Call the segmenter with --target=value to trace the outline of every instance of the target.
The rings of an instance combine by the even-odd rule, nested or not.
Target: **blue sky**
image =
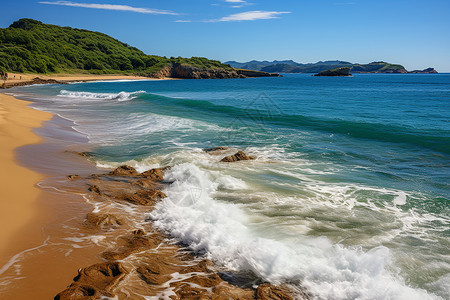
[[[71,1],[37,0],[5,1],[1,4],[0,17],[0,27],[6,27],[19,18],[31,18],[55,25],[68,26],[103,32],[140,49],[146,53],[167,56],[202,56],[223,61],[232,60],[240,61],[257,60],[291,59],[302,63],[336,59],[362,63],[382,60],[403,65],[409,70],[434,67],[440,72],[450,72],[450,0],[444,0],[270,0],[167,0],[163,1],[149,0],[76,0]]]

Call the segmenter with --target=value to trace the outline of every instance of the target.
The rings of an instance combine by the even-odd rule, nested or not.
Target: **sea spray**
[[[168,197],[158,204],[153,212],[148,215],[155,225],[189,246],[194,252],[204,253],[218,264],[235,271],[249,271],[258,277],[273,283],[288,282],[302,284],[310,290],[317,299],[437,299],[423,290],[410,288],[388,271],[390,256],[390,250],[381,246],[366,252],[356,248],[346,248],[338,244],[334,246],[328,239],[321,237],[316,238],[299,236],[294,240],[286,241],[265,238],[260,230],[258,235],[251,227],[249,216],[236,205],[215,200],[212,196],[217,190],[219,184],[211,179],[211,175],[193,164],[185,163],[172,168],[164,178],[168,181],[174,181],[166,191]]]

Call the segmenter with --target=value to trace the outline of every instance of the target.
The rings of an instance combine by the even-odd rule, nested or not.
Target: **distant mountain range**
[[[274,73],[318,73],[323,71],[345,67],[349,67],[352,73],[437,73],[434,68],[430,68],[423,70],[416,70],[409,72],[401,65],[388,63],[383,61],[366,64],[360,64],[337,60],[331,61],[320,61],[316,63],[308,63],[306,64],[298,63],[292,60],[272,61],[259,61],[253,60],[253,61],[241,63],[240,62],[232,61],[224,62],[234,68],[245,69]]]

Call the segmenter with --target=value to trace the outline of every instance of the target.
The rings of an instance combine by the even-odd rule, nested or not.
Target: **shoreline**
[[[291,299],[289,288],[275,286],[261,282],[258,288],[241,287],[225,280],[222,273],[211,261],[202,259],[154,228],[151,222],[135,225],[126,223],[111,231],[108,223],[115,218],[107,208],[107,224],[103,223],[102,214],[94,211],[106,201],[121,202],[129,196],[112,196],[120,190],[108,188],[106,199],[94,199],[100,195],[87,188],[86,183],[96,183],[104,190],[106,183],[98,180],[103,175],[95,175],[104,171],[94,166],[77,152],[81,150],[86,141],[75,141],[72,135],[64,141],[60,132],[55,132],[55,128],[64,127],[69,131],[73,130],[71,122],[54,115],[25,106],[31,103],[0,93],[3,105],[3,97],[8,98],[8,104],[20,103],[29,112],[46,115],[45,127],[37,128],[42,122],[26,128],[39,144],[23,142],[19,151],[15,151],[17,159],[9,162],[15,165],[19,164],[26,165],[19,172],[28,171],[36,175],[38,180],[31,185],[40,198],[26,204],[31,212],[36,214],[42,210],[47,210],[44,216],[30,216],[12,235],[16,234],[18,239],[25,240],[14,244],[9,254],[9,259],[0,265],[2,279],[6,279],[0,293],[10,299],[22,299],[26,297],[49,298],[59,294],[60,299],[70,299],[72,291],[77,292],[83,283],[75,282],[67,289],[77,271],[90,273],[116,267],[121,270],[121,277],[111,279],[116,283],[102,289],[104,282],[98,282],[94,286],[97,296],[107,293],[119,295],[119,299],[126,298],[126,294],[121,289],[136,288],[149,296],[157,296],[164,292],[166,284],[175,297],[193,296],[201,294],[205,296],[213,291],[217,299],[266,299],[263,294],[284,294],[286,299]],[[129,184],[125,185],[125,191],[135,190],[147,193],[149,188],[136,184],[135,177],[131,175]],[[66,179],[70,172],[77,172],[81,180]],[[137,204],[142,214],[153,206]],[[127,212],[116,211],[116,217],[128,219]],[[183,277],[172,280],[170,274],[178,270]],[[104,235],[106,240],[99,243],[90,239]],[[157,187],[160,183],[150,178],[147,184]],[[119,240],[127,241],[125,245],[112,247]],[[157,268],[161,274],[152,276],[153,268]],[[133,262],[135,255],[139,255],[140,263]],[[126,277],[127,284],[121,286],[120,281]],[[110,180],[122,182],[123,178],[119,174],[119,178]],[[19,278],[13,279],[15,271],[20,273]],[[23,122],[22,116],[17,116],[17,122]],[[24,182],[11,177],[22,185]],[[140,255],[144,249],[148,254]],[[199,288],[194,288],[190,284],[195,284]],[[29,236],[32,229],[34,237]],[[33,186],[39,181],[39,187]],[[109,229],[105,233],[104,226]]]
[[[44,176],[23,166],[17,159],[17,149],[26,145],[42,143],[43,139],[33,132],[34,128],[42,127],[43,123],[50,120],[52,116],[50,113],[36,110],[27,106],[33,102],[20,100],[8,95],[0,94],[0,143],[2,146],[0,152],[0,160],[5,171],[0,173],[0,181],[2,185],[0,192],[1,197],[0,206],[1,215],[0,220],[0,254],[3,254],[6,250],[8,243],[13,237],[15,233],[28,224],[36,212],[35,208],[36,200],[42,191],[35,185],[44,178]]]
[[[92,243],[78,250],[70,240],[77,236],[77,227],[94,207],[84,199],[79,187],[67,187],[60,185],[61,176],[69,169],[82,174],[90,174],[98,169],[84,158],[70,150],[75,147],[86,142],[83,136],[72,129],[73,122],[53,114],[26,106],[33,103],[0,93],[0,124],[2,145],[8,145],[11,152],[10,156],[3,155],[7,147],[2,147],[0,159],[6,166],[17,169],[17,176],[12,176],[7,171],[2,173],[2,178],[0,224],[2,228],[1,234],[8,233],[8,237],[1,240],[0,265],[0,298],[11,299],[52,299],[60,291],[67,287],[76,270],[98,261],[99,245]],[[15,125],[30,133],[33,139],[24,140],[17,148],[12,147],[13,143],[4,143],[5,137],[22,142],[24,136],[20,133],[14,134],[10,129],[4,130],[5,125]],[[18,109],[32,115],[46,116],[45,121],[30,122],[38,117],[26,118]],[[12,198],[16,209],[12,211],[11,203],[2,200]],[[13,193],[11,197],[4,196],[9,189]],[[10,116],[14,117],[15,123],[8,122]],[[27,180],[32,173],[32,180]],[[11,132],[9,136],[3,132]]]
[[[24,86],[36,84],[50,84],[55,83],[60,84],[64,84],[80,82],[85,82],[117,80],[177,80],[177,79],[168,77],[160,78],[153,78],[141,76],[114,74],[99,75],[95,74],[64,74],[66,73],[45,75],[41,74],[30,74],[12,73],[8,73],[8,79],[4,83],[3,87],[3,81],[0,81],[0,88],[6,89],[19,86]]]

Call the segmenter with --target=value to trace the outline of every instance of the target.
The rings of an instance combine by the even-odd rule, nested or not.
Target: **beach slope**
[[[50,113],[35,110],[27,106],[30,102],[19,100],[11,96],[0,93],[0,163],[3,169],[0,175],[0,256],[7,249],[10,241],[18,231],[30,221],[34,214],[34,203],[40,191],[35,185],[42,179],[41,175],[23,167],[18,164],[15,157],[15,149],[24,145],[38,143],[42,139],[33,133],[33,128],[38,127],[45,121],[51,118]]]

